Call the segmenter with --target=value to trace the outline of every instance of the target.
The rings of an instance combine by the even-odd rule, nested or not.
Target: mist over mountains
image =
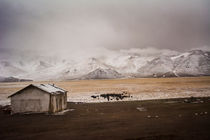
[[[134,49],[120,50],[105,50],[108,52],[104,55],[98,55],[94,57],[81,56],[80,60],[79,58],[71,59],[73,58],[54,57],[50,57],[46,56],[28,59],[12,59],[8,60],[2,59],[0,61],[0,72],[1,82],[4,78],[13,77],[21,79],[42,80],[60,80],[83,79],[110,79],[119,78],[152,77],[171,77],[194,76],[203,76],[210,75],[210,51],[198,49],[189,51],[182,53],[174,51],[166,50],[159,50],[152,48],[143,49],[139,49],[133,48]]]

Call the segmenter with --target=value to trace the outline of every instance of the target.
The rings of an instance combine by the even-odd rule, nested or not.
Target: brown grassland
[[[94,80],[62,81],[51,81],[33,82],[29,82],[7,83],[0,83],[0,95],[4,94],[4,96],[7,96],[11,94],[29,84],[34,83],[53,83],[62,88],[66,89],[70,93],[68,94],[73,94],[91,92],[117,92],[126,91],[133,94],[149,93],[154,92],[164,92],[168,93],[172,92],[178,92],[193,91],[197,92],[204,90],[210,90],[210,77],[184,77],[180,78],[147,78],[125,79],[118,79],[98,80]]]

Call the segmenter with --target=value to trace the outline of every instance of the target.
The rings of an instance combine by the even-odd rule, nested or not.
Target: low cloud
[[[148,55],[154,51],[154,56],[158,51],[172,50],[180,52],[203,46],[210,46],[210,4],[209,0],[173,0],[169,1],[161,0],[145,0],[139,1],[135,0],[127,1],[114,0],[110,1],[82,0],[63,0],[59,1],[41,0],[0,0],[0,55],[5,58],[20,57],[27,59],[30,57],[43,56],[52,56],[78,59],[93,56],[97,56],[108,55],[112,50],[117,51],[141,51]]]

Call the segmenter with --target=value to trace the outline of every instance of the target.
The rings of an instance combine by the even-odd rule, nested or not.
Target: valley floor
[[[197,97],[210,97],[210,77],[206,77],[189,77],[167,78],[147,78],[125,79],[119,79],[97,80],[89,80],[67,81],[56,81],[34,82],[28,82],[0,83],[0,105],[9,104],[9,100],[7,97],[18,90],[32,83],[53,83],[60,87],[65,89],[69,91],[68,94],[68,102],[107,102],[107,99],[101,98],[93,98],[90,96],[97,96],[101,94],[113,93],[117,94],[119,93],[126,92],[132,97],[123,99],[128,101],[135,100],[143,100],[158,99],[179,98],[192,97],[190,96]],[[117,101],[114,99],[108,102]]]
[[[69,139],[73,140],[77,139],[104,140],[102,139],[115,140],[184,140],[182,139],[191,140],[210,140],[210,98],[191,98],[189,99],[176,99],[160,100],[115,102],[107,103],[87,103],[83,104],[73,103],[68,103],[68,108],[72,110],[63,115],[47,115],[43,114],[23,115],[14,115],[4,114],[0,108],[0,140],[9,139],[9,140],[28,139],[32,140],[39,139]]]

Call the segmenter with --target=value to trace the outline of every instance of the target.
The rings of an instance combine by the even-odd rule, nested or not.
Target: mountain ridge
[[[18,61],[8,61],[4,60],[0,61],[0,77],[16,77],[20,79],[44,80],[56,80],[79,79],[103,79],[131,77],[171,77],[194,76],[210,76],[210,51],[198,50],[192,50],[186,52],[175,55],[171,55],[161,54],[158,56],[153,57],[149,56],[150,57],[135,54],[127,53],[116,54],[114,57],[99,58],[93,57],[83,60],[85,61],[78,62],[71,60],[67,60],[53,61],[41,60],[32,61],[28,62]]]

